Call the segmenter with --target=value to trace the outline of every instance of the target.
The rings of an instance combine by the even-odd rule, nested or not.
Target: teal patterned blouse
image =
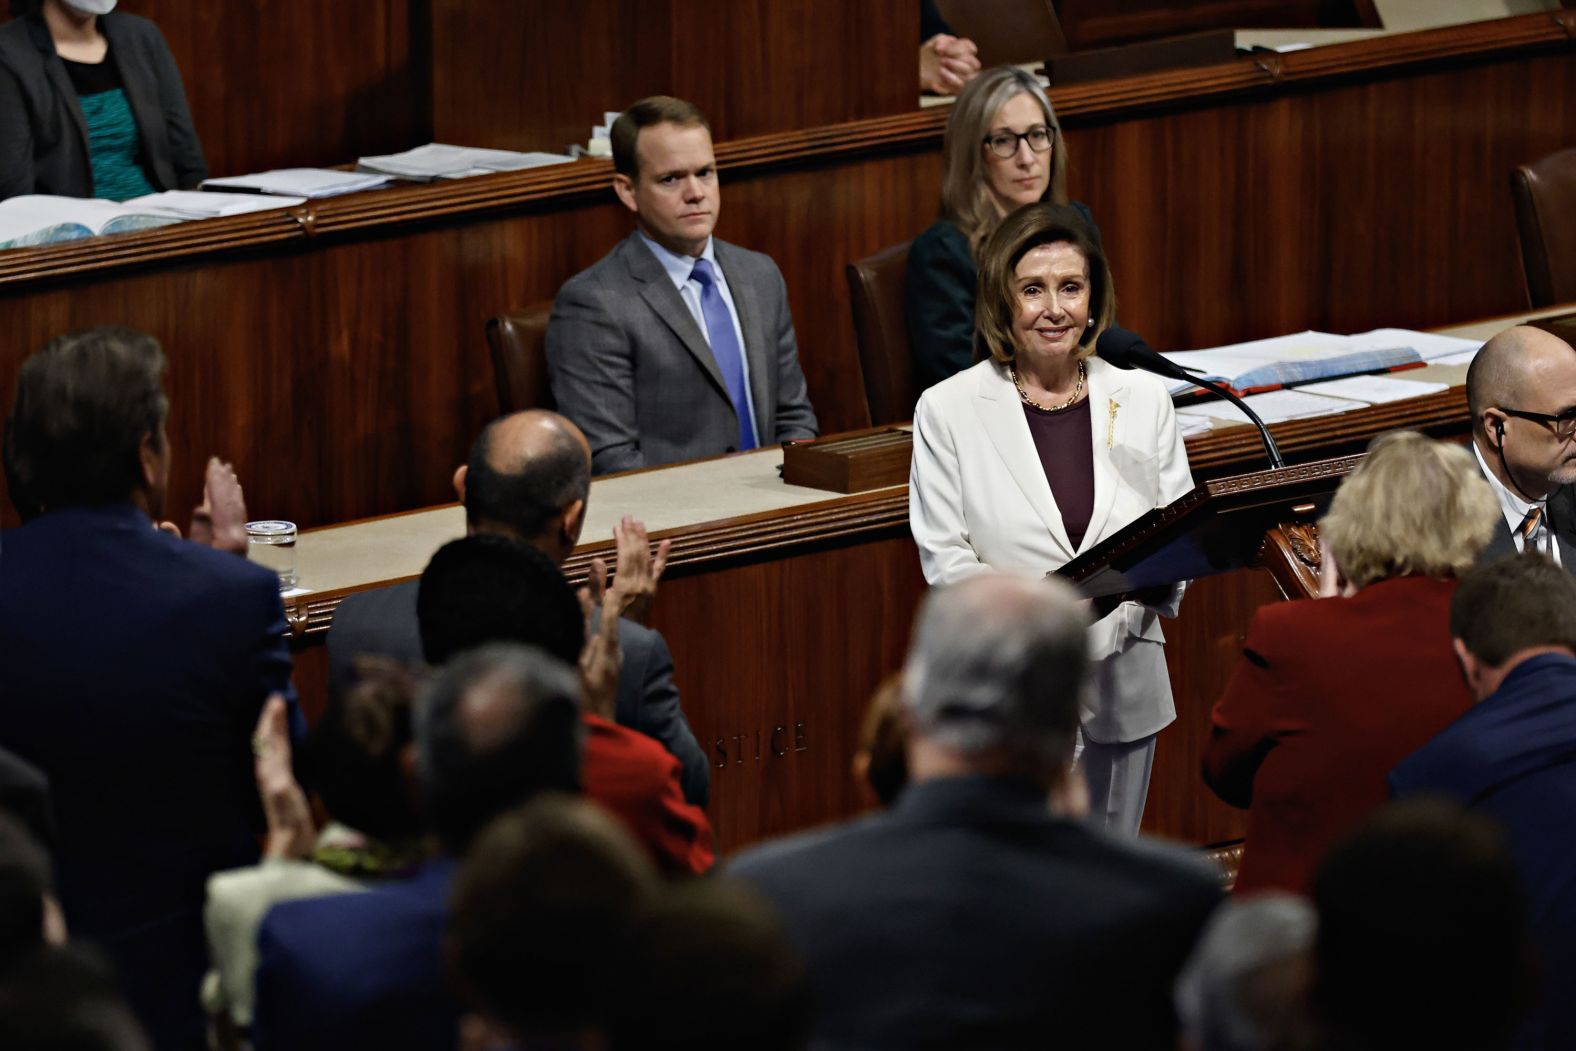
[[[63,60],[75,88],[86,125],[95,197],[121,201],[156,192],[138,158],[141,147],[139,129],[112,56],[108,54],[102,62],[91,64]]]

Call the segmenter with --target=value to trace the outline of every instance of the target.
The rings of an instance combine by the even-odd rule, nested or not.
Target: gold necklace
[[[1079,360],[1077,382],[1069,400],[1059,405],[1053,406],[1040,404],[1030,397],[1017,374],[1015,366],[1009,365],[1009,372],[1022,402],[1031,407],[1044,412],[1055,413],[1064,411],[1077,403],[1083,392],[1086,374],[1084,361]]]

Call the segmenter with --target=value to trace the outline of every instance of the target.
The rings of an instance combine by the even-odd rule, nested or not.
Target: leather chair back
[[[911,421],[919,393],[916,387],[904,305],[905,271],[911,242],[904,242],[848,265],[846,271],[858,350],[872,426]]]
[[[1576,300],[1576,147],[1553,153],[1531,164],[1518,167],[1512,174],[1511,181],[1525,280],[1530,306],[1538,308]]]
[[[493,365],[500,416],[531,408],[554,409],[556,405],[549,388],[545,346],[545,337],[552,306],[550,302],[498,315],[488,320],[485,331]]]

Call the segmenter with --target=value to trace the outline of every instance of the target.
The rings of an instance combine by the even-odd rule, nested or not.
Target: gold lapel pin
[[[1108,404],[1108,415],[1107,448],[1112,449],[1114,442],[1114,430],[1119,404],[1113,399],[1109,399]]]

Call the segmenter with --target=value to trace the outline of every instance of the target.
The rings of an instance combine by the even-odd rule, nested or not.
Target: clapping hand
[[[615,714],[618,682],[622,664],[618,627],[620,598],[615,589],[601,591],[601,623],[596,623],[597,602],[593,600],[591,586],[580,588],[578,595],[586,627],[586,641],[578,661],[585,712],[611,720]]]
[[[298,859],[307,858],[314,846],[316,834],[307,800],[293,773],[286,701],[282,695],[275,693],[270,696],[264,705],[253,735],[254,775],[268,826],[264,857]]]
[[[644,523],[627,515],[613,528],[616,547],[616,566],[611,586],[607,584],[607,565],[602,558],[591,559],[587,584],[590,602],[594,607],[603,605],[604,593],[616,594],[618,598],[618,614],[637,623],[646,623],[658,589],[658,584],[666,566],[671,548],[671,540],[665,539],[659,542],[653,552]]]
[[[246,513],[242,489],[233,467],[211,456],[206,470],[203,501],[193,512],[190,537],[193,541],[216,549],[244,555],[247,551],[248,539],[245,527]]]

